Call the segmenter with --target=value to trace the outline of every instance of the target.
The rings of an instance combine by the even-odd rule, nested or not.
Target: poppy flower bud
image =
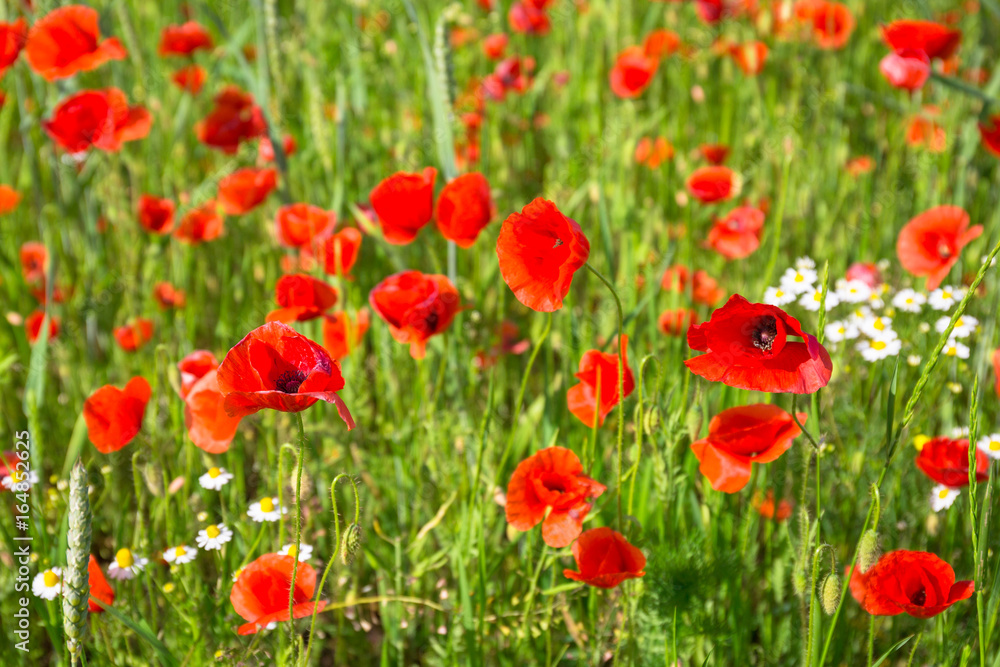
[[[797,568],[792,579],[793,589],[800,598],[806,590],[806,577],[802,568]]]
[[[703,414],[700,406],[694,406],[688,413],[686,423],[687,429],[691,440],[693,441],[697,440],[700,434],[703,421]]]
[[[858,568],[860,573],[864,574],[873,567],[880,557],[880,552],[878,542],[878,536],[874,529],[869,529],[863,535],[859,543],[858,552]]]
[[[163,471],[159,465],[155,463],[148,463],[142,467],[142,474],[147,487],[151,494],[156,497],[162,497],[164,485]]]
[[[646,411],[643,417],[643,428],[647,436],[651,436],[660,428],[661,422],[661,416],[659,406],[654,406]]]
[[[838,575],[831,573],[824,580],[821,587],[821,603],[824,613],[831,616],[835,613],[840,600],[841,592],[840,584]]]
[[[361,545],[361,537],[362,533],[360,525],[352,522],[348,527],[342,538],[341,551],[341,558],[344,565],[350,565],[354,557],[359,550]]]

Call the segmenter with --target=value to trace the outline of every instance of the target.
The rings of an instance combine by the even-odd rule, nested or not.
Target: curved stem
[[[283,465],[284,455],[286,451],[290,451],[296,456],[297,464],[300,457],[299,452],[289,443],[283,443],[279,449],[278,466],[278,502],[279,508],[283,506],[284,470]],[[279,544],[284,544],[284,533],[285,521],[284,514],[279,510]]]
[[[299,559],[298,555],[301,543],[301,484],[303,469],[306,438],[303,419],[300,411],[296,416],[299,433],[299,443],[295,493],[295,547],[293,559],[293,566],[289,594],[289,632],[294,652],[295,641],[294,619],[294,604],[295,588]],[[283,511],[279,503],[279,514]]]
[[[617,292],[609,280],[588,262],[584,265],[596,276],[600,279],[612,294],[616,303],[618,319],[618,341],[619,345],[618,364],[618,418],[617,441],[617,524],[620,532],[623,526],[622,501],[623,440],[624,436],[624,367],[625,345],[623,334],[624,318],[621,301]],[[598,404],[594,409],[600,409]]]
[[[311,618],[309,634],[303,660],[307,666],[311,652],[311,646],[315,628],[316,620],[319,609],[319,599],[324,589],[326,579],[337,556],[341,545],[341,531],[338,506],[335,491],[336,484],[344,477],[352,484],[355,500],[355,511],[354,524],[359,524],[360,505],[358,489],[356,484],[352,477],[345,473],[339,473],[330,484],[330,492],[335,524],[335,545],[334,550],[325,568],[319,584],[316,590],[316,598]]]
[[[523,375],[515,405],[513,418],[509,437],[497,468],[497,475],[501,475],[505,463],[511,451],[516,433],[527,383],[530,376],[530,372],[543,343],[550,333],[552,324],[552,316],[550,312],[547,316],[545,326],[539,338],[533,342],[533,348]]]
[[[628,514],[632,515],[635,484],[643,449],[643,436],[645,432],[644,405],[643,401],[644,379],[646,366],[650,361],[655,362],[657,373],[657,389],[659,385],[659,379],[661,370],[659,361],[653,355],[647,355],[640,364],[639,376],[637,388],[638,410],[636,428],[636,460],[631,467],[629,483],[628,508]]]

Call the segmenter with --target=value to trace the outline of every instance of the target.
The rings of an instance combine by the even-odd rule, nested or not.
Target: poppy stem
[[[295,546],[289,594],[289,630],[293,654],[295,650],[294,608],[295,588],[299,559],[298,555],[301,543],[301,487],[306,439],[304,424],[301,412],[295,413],[299,434],[295,495]],[[279,515],[282,510],[279,504]],[[279,478],[279,485],[283,483]]]
[[[933,70],[930,75],[933,80],[962,93],[976,98],[984,102],[989,106],[996,106],[1000,105],[1000,101],[988,95],[981,90],[955,77],[947,76]]]
[[[584,264],[608,289],[614,298],[617,307],[618,325],[618,344],[619,348],[618,361],[618,417],[617,440],[617,522],[618,530],[622,531],[623,526],[622,497],[623,442],[624,436],[624,354],[623,333],[624,319],[623,310],[620,298],[615,288],[609,280],[588,262]],[[600,406],[596,405],[594,410],[599,410]]]

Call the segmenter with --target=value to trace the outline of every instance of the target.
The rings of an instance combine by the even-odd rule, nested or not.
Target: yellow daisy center
[[[871,348],[874,350],[882,350],[887,347],[886,343],[882,341],[873,341],[871,344]]]
[[[123,548],[118,550],[115,556],[116,562],[120,568],[124,569],[130,567],[134,564],[134,559],[129,549],[127,548]]]
[[[222,533],[216,525],[211,525],[206,528],[206,534],[209,538],[213,539],[219,536]]]
[[[784,296],[784,294],[783,290],[778,289],[775,293],[775,296],[780,298]]]
[[[289,546],[287,554],[288,555],[293,557],[297,556],[297,549],[295,545],[294,544]]]
[[[955,326],[958,327],[964,326],[963,325],[963,319],[961,316],[956,322]]]
[[[990,450],[993,451],[1000,451],[1000,440],[991,440],[988,445]]]
[[[274,504],[271,498],[264,498],[260,503],[260,508],[262,512],[269,513],[274,511]]]
[[[912,304],[914,303],[914,299],[912,297],[908,297],[905,299],[905,303],[908,304]]]
[[[814,293],[814,301],[819,302],[823,301],[822,300],[822,292],[818,291]]]
[[[949,291],[943,291],[941,295],[942,298],[947,299],[951,299],[953,294]]]
[[[175,557],[177,558],[182,557],[186,554],[186,550],[183,546],[179,546],[174,549]]]
[[[802,282],[804,281],[804,277],[801,273],[797,273],[795,277],[795,282]]]
[[[956,356],[957,354],[957,347],[953,346],[951,346],[947,348],[946,352],[945,352],[947,356]]]
[[[209,477],[214,479],[220,476],[221,470],[217,467],[213,467],[208,470]]]
[[[942,489],[939,493],[939,498],[943,500],[947,498],[949,494],[949,490],[947,489]]]
[[[873,328],[880,331],[885,329],[885,324],[881,318],[877,318],[873,324]]]
[[[51,570],[46,570],[43,576],[44,583],[46,587],[50,588],[54,586],[60,582],[60,578],[58,574]]]

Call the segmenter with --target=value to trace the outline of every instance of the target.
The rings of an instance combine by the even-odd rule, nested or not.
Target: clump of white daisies
[[[875,265],[856,264],[848,271],[848,275],[829,287],[824,307],[828,313],[841,306],[852,308],[846,316],[827,322],[824,328],[825,341],[834,344],[856,340],[855,347],[869,363],[898,355],[904,345],[892,325],[894,317],[921,313],[925,307],[946,313],[965,296],[966,288],[949,286],[940,287],[927,295],[908,287],[895,291],[880,278],[889,265],[888,259]],[[764,303],[783,308],[794,303],[808,311],[817,312],[823,303],[823,286],[819,279],[814,260],[808,257],[801,257],[781,275],[778,286],[768,287],[764,295]],[[979,323],[975,317],[964,315],[958,319],[942,354],[963,359],[969,358],[970,348],[962,341],[973,335]],[[951,318],[943,314],[932,326],[939,334],[946,330]],[[906,362],[915,367],[922,361],[919,355],[909,355]],[[932,325],[925,322],[920,325],[921,332],[928,333]]]

